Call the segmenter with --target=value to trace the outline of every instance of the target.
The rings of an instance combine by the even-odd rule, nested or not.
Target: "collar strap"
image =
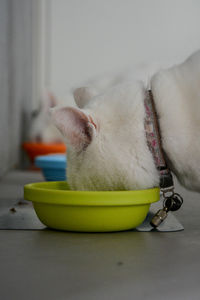
[[[160,130],[154,102],[152,92],[149,90],[146,94],[144,103],[146,112],[145,123],[145,128],[147,140],[147,143],[152,154],[157,168],[160,174],[160,190],[164,199],[163,204],[163,209],[161,209],[155,214],[150,223],[154,228],[158,227],[165,219],[169,210],[174,211],[178,210],[181,206],[183,202],[182,197],[178,194],[174,192],[174,187],[173,178],[170,170],[167,165],[165,158],[164,152],[162,148]]]
[[[153,95],[151,90],[147,90],[144,102],[146,114],[145,119],[145,127],[147,142],[149,148],[153,156],[155,164],[160,174],[160,187],[163,192],[169,188],[173,188],[174,184],[173,183],[173,178],[170,170],[167,165],[162,147],[160,131],[158,120],[158,118],[155,107],[155,104],[153,99]]]

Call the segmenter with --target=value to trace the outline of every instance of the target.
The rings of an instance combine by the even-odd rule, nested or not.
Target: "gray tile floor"
[[[25,230],[0,230],[0,300],[22,299],[35,300],[77,300],[81,299],[92,300],[113,299],[117,300],[142,299],[184,299],[191,300],[200,299],[200,220],[199,216],[200,208],[200,195],[185,190],[177,184],[177,190],[183,194],[185,202],[182,209],[176,215],[186,229],[180,232],[165,233],[151,232],[139,232],[131,231],[115,233],[100,233],[96,234],[61,232],[50,230],[37,231]],[[0,183],[0,209],[9,208],[23,198],[23,184],[44,180],[39,173],[18,171],[12,171]]]

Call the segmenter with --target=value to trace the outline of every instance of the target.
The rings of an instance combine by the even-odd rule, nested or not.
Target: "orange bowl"
[[[50,143],[48,144],[42,143],[26,142],[21,145],[27,154],[32,164],[33,163],[36,156],[49,154],[56,153],[66,153],[66,145],[63,143]]]

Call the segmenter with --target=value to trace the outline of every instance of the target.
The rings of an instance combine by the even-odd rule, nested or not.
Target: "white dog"
[[[149,188],[159,185],[159,174],[152,154],[148,146],[144,124],[145,120],[145,112],[144,101],[148,87],[152,92],[160,127],[162,144],[168,164],[181,183],[187,188],[200,191],[200,140],[199,136],[200,126],[200,51],[198,51],[181,64],[168,69],[157,72],[150,78],[150,87],[145,82],[139,81],[125,80],[114,82],[104,90],[97,87],[88,87],[75,90],[74,97],[79,108],[69,107],[56,108],[52,109],[52,117],[57,127],[61,132],[67,144],[68,170],[68,180],[72,189],[79,190],[129,190]]]
[[[49,114],[49,109],[59,104],[59,103],[55,97],[50,93],[45,93],[41,100],[40,107],[40,108],[32,113],[31,124],[29,134],[29,140],[33,142],[41,143],[47,143],[62,142],[63,140],[62,136],[57,128],[53,124]]]

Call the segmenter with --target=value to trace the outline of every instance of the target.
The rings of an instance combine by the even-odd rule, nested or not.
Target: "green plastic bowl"
[[[33,202],[34,208],[38,217],[42,223],[51,228],[62,230],[84,232],[105,232],[129,230],[139,226],[145,219],[149,210],[150,204],[159,200],[160,195],[159,188],[148,189],[144,190],[126,191],[71,191],[67,182],[57,181],[59,182],[43,182],[24,185],[24,198]]]

